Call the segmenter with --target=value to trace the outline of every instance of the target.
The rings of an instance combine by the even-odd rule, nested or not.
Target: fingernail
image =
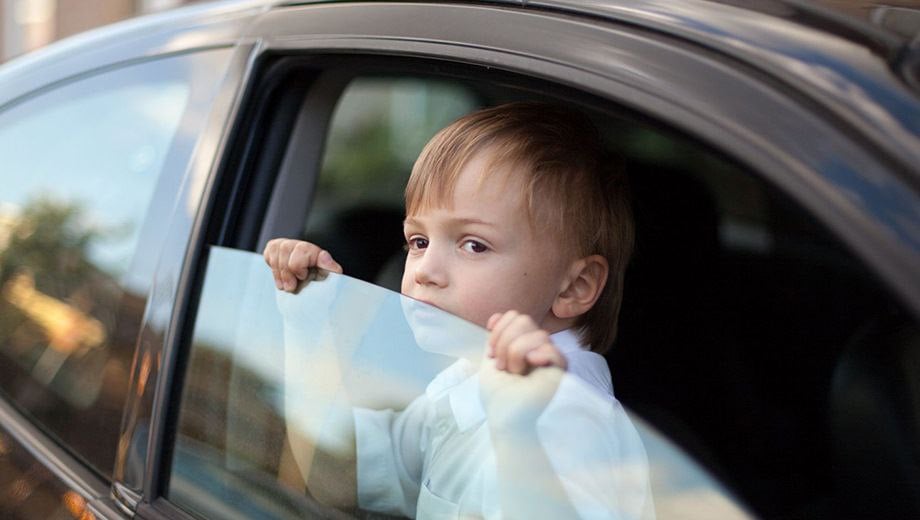
[[[320,254],[318,258],[318,263],[328,265],[331,261],[332,260],[331,256],[327,251],[323,250]]]

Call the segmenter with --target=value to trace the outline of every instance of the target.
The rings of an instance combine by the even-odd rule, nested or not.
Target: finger
[[[519,314],[515,312],[513,315],[504,317],[499,323],[496,329],[497,336],[495,340],[495,353],[496,365],[499,370],[507,370],[510,353],[509,351],[514,341],[520,336],[534,329],[535,328],[528,316]]]
[[[272,258],[274,254],[274,249],[277,239],[272,239],[267,242],[265,247],[263,251],[263,257],[267,265],[272,266]]]
[[[498,321],[503,315],[503,313],[493,313],[487,321],[486,329],[491,331],[494,328]]]
[[[494,328],[499,319],[502,317],[503,313],[493,313],[487,321],[486,328],[491,332]],[[494,353],[495,351],[491,339],[492,335],[490,333],[489,341],[487,341],[487,356],[490,358],[494,358],[495,354]]]
[[[490,344],[494,347],[504,331],[510,323],[521,314],[516,311],[510,310],[503,313],[498,313],[499,316],[493,325],[490,336]]]
[[[280,244],[283,240],[277,239],[270,242],[267,246],[264,255],[269,265],[273,270],[277,270],[281,267],[279,265],[279,260]]]
[[[308,242],[301,241],[297,241],[293,245],[289,256],[285,265],[297,279],[302,280],[306,279],[310,268],[317,265],[317,258],[319,255],[320,248]]]
[[[495,330],[499,333],[495,343],[495,354],[496,364],[499,369],[508,369],[511,358],[511,351],[512,345],[522,337],[534,331],[539,331],[538,327],[529,316],[516,313],[516,314],[505,323],[499,323],[500,329]]]
[[[332,272],[342,274],[343,272],[341,265],[336,262],[328,251],[322,250],[319,254],[317,260],[317,265],[322,268]]]
[[[528,363],[526,357],[528,353],[535,350],[548,343],[548,336],[546,332],[540,329],[536,329],[516,337],[509,346],[507,353],[507,369],[509,373],[524,375],[529,371],[531,367]]]
[[[530,367],[542,367],[555,366],[563,370],[567,369],[567,362],[565,358],[557,348],[548,343],[529,351],[524,358]]]
[[[284,283],[281,274],[281,270],[279,263],[280,244],[282,240],[277,239],[270,242],[267,246],[264,255],[270,267],[271,267],[273,276],[277,289],[282,290],[284,289]]]
[[[526,333],[539,328],[533,320],[527,315],[521,314],[514,311],[509,311],[499,322],[493,332],[495,335],[496,348],[501,345],[503,349],[507,347],[509,343],[519,336]]]
[[[503,335],[507,328],[520,314],[515,311],[507,311],[501,315],[495,324],[489,336],[489,344],[492,355],[496,360],[495,365],[498,370],[503,370],[505,365],[505,352],[507,345],[502,340]]]
[[[290,269],[290,258],[298,242],[298,241],[286,239],[281,241],[278,248],[278,261],[277,267],[282,271]]]
[[[296,276],[291,271],[287,269],[280,270],[280,274],[282,281],[283,289],[288,292],[294,292],[296,289],[298,284],[298,280]]]

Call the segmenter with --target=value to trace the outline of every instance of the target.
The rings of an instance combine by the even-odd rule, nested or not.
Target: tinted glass
[[[0,113],[0,155],[3,159],[0,200],[0,387],[14,402],[105,475],[111,472],[136,335],[142,318],[160,241],[166,229],[144,223],[148,216],[167,223],[175,204],[150,205],[159,181],[171,185],[164,191],[176,193],[228,56],[227,50],[158,60],[106,72],[39,94]]]
[[[76,518],[92,518],[88,503],[78,489],[70,487],[35,458],[34,454],[28,448],[0,429],[0,489],[4,490],[3,498],[0,502],[0,518],[9,519],[21,519],[40,518],[48,520],[72,520]]]
[[[391,515],[397,517],[462,517],[471,513],[515,517],[531,505],[514,499],[500,503],[498,488],[526,481],[526,500],[551,497],[543,503],[550,509],[572,507],[586,517],[654,518],[654,508],[697,518],[744,518],[715,483],[668,443],[630,416],[613,398],[577,377],[560,371],[545,371],[523,378],[497,372],[483,355],[487,331],[428,305],[347,276],[324,274],[293,294],[278,291],[261,255],[212,247],[202,292],[185,384],[168,496],[186,510],[206,518],[281,518]],[[509,408],[538,418],[531,428],[511,428],[490,422]],[[357,480],[358,509],[334,508],[337,493],[347,493],[348,479]],[[553,462],[540,472],[524,462],[544,455]],[[469,494],[455,495],[470,478],[483,485]],[[490,439],[504,439],[517,449],[502,453]],[[563,494],[552,494],[561,481]]]

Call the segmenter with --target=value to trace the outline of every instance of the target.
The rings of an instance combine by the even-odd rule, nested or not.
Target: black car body
[[[398,88],[407,79],[475,107],[517,99],[548,99],[576,104],[591,113],[613,149],[626,154],[636,203],[638,250],[627,284],[620,338],[608,357],[618,398],[709,471],[755,516],[767,518],[911,518],[920,515],[920,55],[917,41],[798,1],[766,1],[742,8],[731,2],[639,0],[592,2],[549,0],[520,2],[221,2],[133,20],[68,40],[0,68],[0,147],[2,202],[17,205],[0,229],[0,293],[0,512],[9,517],[183,517],[195,514],[174,501],[169,479],[181,458],[183,434],[206,440],[208,421],[189,426],[179,414],[190,396],[208,396],[208,379],[231,375],[201,371],[192,339],[209,250],[213,245],[258,252],[270,237],[287,235],[331,242],[337,257],[353,258],[349,273],[374,281],[399,245],[400,210],[382,200],[372,175],[323,185],[325,170],[364,167],[347,161],[350,148],[377,137],[336,135],[334,121],[349,86],[359,79],[367,92]],[[76,148],[100,146],[93,158],[119,148],[129,171],[160,171],[142,189],[134,180],[65,181],[89,186],[74,204],[60,204],[60,196],[29,198],[32,233],[19,226],[24,205],[13,187],[50,191],[27,166],[48,159],[73,138]],[[107,189],[104,205],[118,217],[140,211],[123,255],[109,257],[85,244],[96,231],[78,226],[83,205]],[[281,515],[225,489],[251,490],[269,484],[250,481],[218,491],[191,461],[185,475],[233,517]],[[150,119],[173,129],[134,141],[130,121],[108,120],[122,94]],[[351,181],[368,203],[347,208],[331,228],[319,221],[338,210],[323,190],[347,191]],[[53,314],[81,329],[59,338],[41,317]],[[60,106],[62,115],[45,132],[30,114]],[[63,229],[50,259],[26,254]],[[142,107],[157,96],[179,107],[148,114]],[[405,168],[396,155],[373,164],[378,171]],[[355,241],[374,244],[373,254],[355,254]],[[82,97],[92,100],[72,111],[67,104]],[[101,139],[93,134],[97,124],[112,130]],[[78,381],[59,375],[73,365]],[[24,135],[23,120],[38,126]],[[118,96],[91,97],[118,88]]]

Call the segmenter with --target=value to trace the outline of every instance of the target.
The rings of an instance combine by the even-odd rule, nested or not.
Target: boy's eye
[[[409,250],[417,250],[424,249],[428,247],[428,239],[421,237],[411,237],[407,240],[406,249]]]
[[[482,253],[487,251],[488,247],[480,242],[473,240],[468,240],[462,244],[462,249],[468,252],[473,253]]]

